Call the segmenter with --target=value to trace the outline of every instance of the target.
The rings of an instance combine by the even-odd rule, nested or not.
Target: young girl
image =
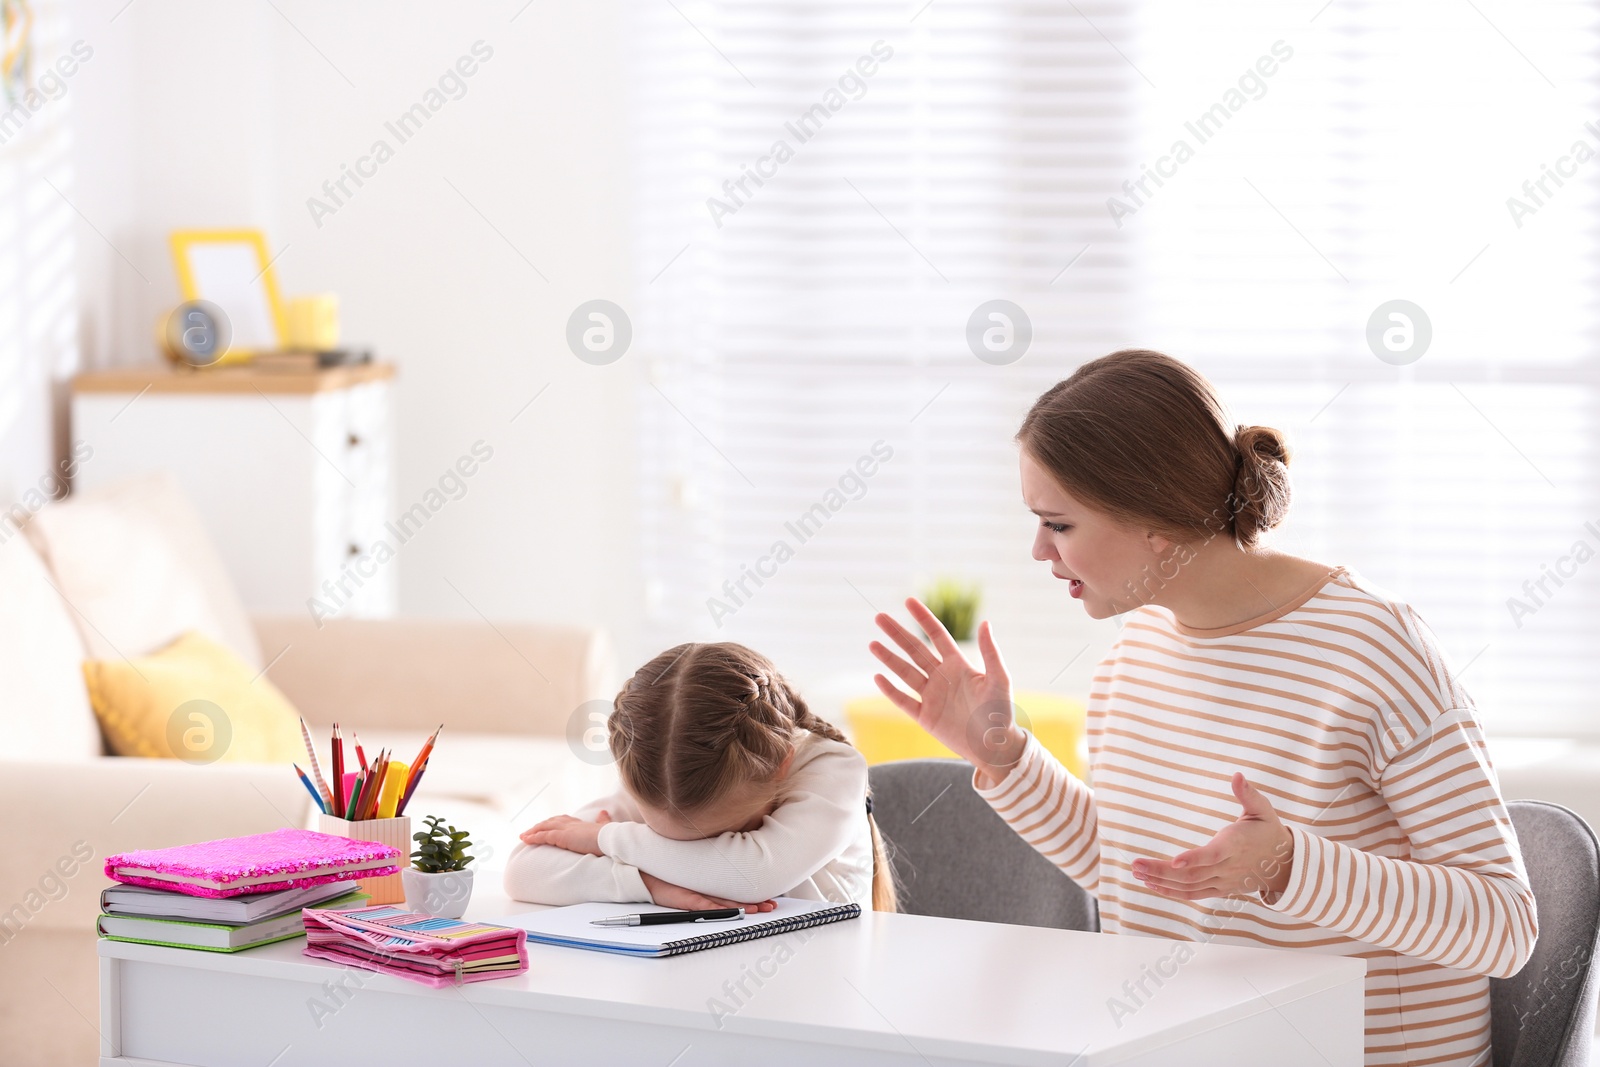
[[[524,832],[506,870],[505,889],[515,899],[552,905],[591,901],[648,902],[685,910],[743,906],[750,910],[773,910],[773,896],[865,904],[878,910],[895,910],[894,883],[870,809],[866,761],[835,728],[815,715],[766,658],[736,643],[683,644],[662,653],[638,670],[620,689],[607,728],[623,788],[568,815],[552,817]]]
[[[1095,672],[1087,709],[1092,788],[1076,778],[1012,720],[1010,680],[987,622],[979,630],[982,670],[969,666],[931,612],[913,599],[906,606],[935,644],[934,651],[885,614],[876,620],[907,658],[874,641],[870,650],[914,695],[877,676],[880,689],[931,733],[974,764],[973,786],[1020,835],[1098,899],[1103,931],[1359,956],[1366,960],[1365,1063],[1483,1065],[1490,1057],[1489,978],[1514,975],[1530,956],[1537,934],[1533,895],[1471,700],[1417,613],[1353,572],[1266,549],[1260,535],[1283,520],[1289,502],[1288,449],[1273,428],[1234,425],[1208,382],[1189,367],[1157,352],[1122,351],[1088,363],[1038,398],[1018,432],[1023,500],[1041,520],[1032,551],[1093,618],[1122,617],[1121,634]],[[1161,992],[1145,986],[1125,1014]]]

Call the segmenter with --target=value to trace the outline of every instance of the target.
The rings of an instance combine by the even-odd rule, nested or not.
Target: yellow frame
[[[273,269],[263,231],[252,229],[227,230],[174,230],[169,239],[182,295],[185,301],[202,299],[189,260],[189,250],[193,245],[211,243],[237,244],[244,243],[252,245],[255,251],[269,305],[278,350],[283,348],[288,334],[286,313]],[[214,365],[248,362],[260,349],[249,350],[231,347]]]

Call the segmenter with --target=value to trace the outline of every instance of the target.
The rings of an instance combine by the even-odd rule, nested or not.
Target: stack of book
[[[336,882],[302,889],[289,889],[218,899],[192,896],[158,888],[123,885],[107,888],[101,893],[98,932],[107,939],[225,952],[231,952],[304,935],[301,908],[313,906],[354,907],[369,900],[350,883]]]
[[[525,929],[430,916],[386,905],[350,909],[308,908],[302,914],[307,939],[304,955],[410,979],[438,988],[523,973],[528,967]]]
[[[309,831],[286,830],[162,849],[122,853],[107,858],[105,873],[119,884],[102,892],[98,932],[104,938],[224,952],[230,952],[303,935],[301,909],[315,905],[354,907],[368,899],[354,885],[356,879],[397,873],[400,853],[395,847]]]

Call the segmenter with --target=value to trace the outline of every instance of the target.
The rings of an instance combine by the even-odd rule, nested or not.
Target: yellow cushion
[[[115,755],[179,759],[198,764],[217,762],[290,762],[305,754],[296,710],[265,676],[258,677],[236,655],[208,637],[192,630],[153,654],[132,659],[85,660],[83,670],[91,703],[111,750]]]
[[[877,695],[848,701],[845,708],[854,745],[865,757],[869,765],[903,759],[954,757],[954,753],[924,730],[883,696]],[[1013,693],[1013,702],[1020,708],[1025,719],[1023,723],[1043,746],[1054,755],[1079,779],[1087,781],[1085,734],[1086,707],[1079,701],[1056,694],[1024,691]]]

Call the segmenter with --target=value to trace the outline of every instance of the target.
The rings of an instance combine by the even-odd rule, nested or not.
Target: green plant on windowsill
[[[979,585],[961,583],[949,578],[940,578],[922,595],[923,602],[958,643],[973,640],[980,599]]]
[[[467,854],[466,849],[473,846],[467,831],[456,829],[453,825],[444,826],[442,817],[429,816],[424,819],[427,829],[413,834],[413,839],[420,843],[418,849],[410,855],[415,869],[427,873],[440,873],[462,871],[476,858]]]

